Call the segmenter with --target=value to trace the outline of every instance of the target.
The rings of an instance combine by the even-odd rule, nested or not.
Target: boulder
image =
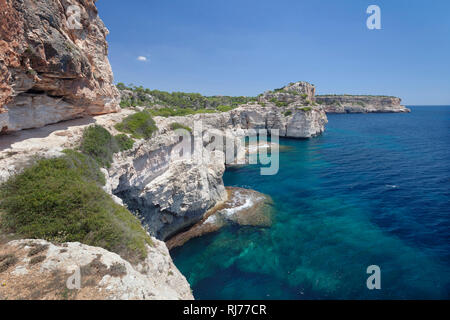
[[[108,31],[99,17],[94,0],[34,0],[12,1],[0,0],[0,18],[2,22],[0,29],[0,79],[0,131],[6,132],[38,127],[57,122],[87,115],[96,115],[119,111],[119,94],[113,83],[113,76],[107,56],[108,50],[106,39]]]
[[[0,246],[0,300],[19,300],[63,300],[67,299],[80,300],[193,300],[189,284],[172,262],[166,244],[152,238],[153,246],[147,246],[147,258],[136,265],[131,264],[116,254],[97,247],[93,247],[77,243],[68,243],[56,245],[43,240],[16,240]],[[78,272],[79,278],[75,278]]]

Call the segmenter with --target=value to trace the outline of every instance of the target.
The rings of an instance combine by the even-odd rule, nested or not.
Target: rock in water
[[[229,195],[229,199],[215,214],[226,220],[231,221],[240,225],[267,227],[271,227],[273,220],[273,202],[270,196],[263,194],[253,190],[231,187],[227,187],[227,191]]]
[[[113,84],[113,76],[107,56],[108,50],[106,39],[108,31],[98,16],[94,0],[79,1],[73,0],[34,0],[12,1],[0,0],[0,131],[15,131],[23,129],[41,127],[45,125],[86,115],[96,115],[119,111],[119,93]],[[74,7],[80,13],[71,13]]]
[[[227,187],[228,200],[219,204],[208,212],[201,221],[188,230],[177,235],[167,241],[166,244],[169,250],[183,245],[191,239],[213,232],[217,231],[227,224],[232,223],[244,226],[267,227],[272,226],[274,213],[273,208],[273,200],[268,196],[253,190],[231,187]]]

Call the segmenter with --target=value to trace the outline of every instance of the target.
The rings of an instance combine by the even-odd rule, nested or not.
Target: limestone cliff
[[[361,95],[357,96],[349,95],[320,95],[316,97],[316,102],[322,105],[324,110],[328,113],[406,113],[411,111],[411,110],[401,105],[401,99],[396,97],[378,96],[367,96]]]
[[[231,111],[231,117],[233,125],[238,125],[244,129],[278,129],[280,137],[297,138],[309,138],[317,136],[323,133],[328,120],[325,113],[321,108],[296,106],[295,102],[291,106],[283,108],[267,105],[263,108],[259,105],[247,105]]]
[[[201,221],[210,209],[228,200],[228,195],[221,179],[225,169],[224,149],[218,149],[203,155],[182,160],[171,158],[171,152],[179,142],[179,137],[171,128],[171,124],[177,122],[193,128],[195,122],[201,120],[204,134],[210,131],[219,131],[223,138],[235,140],[237,147],[245,130],[252,129],[278,128],[286,136],[306,138],[322,133],[326,119],[324,111],[314,109],[299,110],[286,117],[278,107],[264,107],[255,104],[242,106],[229,112],[210,114],[198,114],[184,117],[154,118],[159,129],[152,139],[146,140],[142,139],[135,142],[133,149],[115,155],[113,165],[107,170],[103,170],[107,177],[107,183],[104,189],[119,203],[124,202],[130,210],[139,213],[144,225],[150,233],[160,239],[165,239]],[[114,134],[118,133],[114,126],[136,110],[126,109],[119,113],[109,114],[88,119],[79,119],[18,132],[0,138],[0,182],[8,179],[33,162],[36,157],[58,157],[64,149],[77,147],[85,128],[95,123],[101,125]],[[140,298],[133,293],[142,288],[146,298],[164,299],[169,298],[190,298],[190,296],[169,286],[170,294],[148,288],[147,284],[158,281],[163,285],[165,275],[165,271],[158,273],[159,281],[142,274],[138,267],[132,265],[128,270],[129,274],[139,278],[145,287],[141,287],[130,278],[108,277],[108,273],[102,274],[102,281],[80,294],[79,299],[90,295],[100,288],[113,288],[112,292],[106,294],[101,298]],[[184,284],[180,288],[185,288],[188,284],[171,266],[170,256],[163,258],[165,245],[153,239],[163,249],[154,252],[152,259],[147,259],[148,268],[167,271],[167,282],[175,274],[176,283]],[[120,264],[129,265],[114,255],[98,248],[68,244],[71,253],[68,262],[82,260],[92,257],[92,252],[113,257]],[[31,280],[41,278],[51,280],[48,270],[32,266],[28,273]],[[6,274],[13,283],[17,272],[27,272],[25,265],[30,262],[24,256],[22,268],[18,265]],[[210,144],[205,135],[195,147],[203,150]],[[67,275],[66,265],[61,265],[57,271]],[[126,284],[127,291],[116,285],[118,281]],[[105,270],[110,270],[111,265],[102,260],[101,264],[106,265]],[[4,293],[13,297],[14,290]],[[154,264],[162,258],[160,266]],[[51,291],[47,294],[52,297],[55,292]],[[24,254],[17,248],[20,257]]]
[[[253,105],[245,105],[228,112],[209,114],[198,114],[189,116],[164,118],[155,117],[159,130],[158,135],[152,139],[138,142],[133,150],[117,156],[109,172],[109,179],[113,193],[124,200],[129,208],[140,213],[151,234],[163,240],[200,221],[208,210],[227,199],[222,177],[225,170],[225,163],[233,162],[240,152],[236,149],[242,148],[241,139],[248,129],[279,129],[281,137],[310,138],[323,132],[327,121],[325,113],[321,109],[299,110],[288,116],[283,115],[280,109]],[[172,150],[179,144],[179,137],[169,126],[174,123],[181,123],[192,129],[201,122],[203,135],[200,145],[194,145],[191,157],[181,160],[171,157]],[[206,149],[210,144],[208,132],[223,139],[224,148],[211,152]],[[235,150],[231,154],[232,159],[225,159],[226,140],[233,141]]]
[[[147,258],[137,264],[132,264],[116,254],[100,248],[75,243],[51,244],[42,240],[23,240],[4,243],[3,234],[0,233],[0,281],[3,285],[0,289],[0,299],[174,299],[193,299],[188,282],[174,265],[165,244],[152,237],[152,245],[147,246]],[[78,119],[34,129],[16,132],[0,138],[0,183],[19,173],[38,158],[51,158],[61,156],[64,149],[77,147],[86,127],[96,123],[114,131],[113,126],[135,110],[126,110],[121,113],[109,114],[88,119]],[[66,281],[77,267],[81,268],[81,288],[77,290],[67,290]],[[111,185],[107,183],[104,188],[120,205],[121,200],[112,195]],[[37,252],[37,248],[46,248]],[[108,175],[107,170],[101,170]]]
[[[14,131],[23,129],[41,127],[45,125],[86,115],[95,115],[119,111],[119,93],[112,83],[113,77],[110,65],[107,57],[108,49],[106,38],[108,31],[98,15],[94,0],[26,0],[18,1],[0,0],[0,131]]]
[[[96,247],[92,247],[78,243],[69,243],[57,245],[41,240],[25,240],[13,241],[0,247],[0,300],[13,300],[20,299],[59,300],[63,299],[88,300],[192,300],[193,298],[189,285],[184,277],[173,264],[166,246],[163,242],[153,239],[153,246],[147,246],[148,257],[138,265],[132,265],[118,255]],[[78,284],[74,277],[78,272],[79,278]],[[67,283],[75,286],[69,290]]]

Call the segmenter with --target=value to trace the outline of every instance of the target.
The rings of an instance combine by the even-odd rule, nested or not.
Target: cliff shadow
[[[96,122],[93,116],[84,117],[60,122],[53,124],[47,125],[43,127],[39,128],[27,129],[14,132],[0,134],[0,152],[5,150],[11,148],[13,144],[18,143],[24,141],[28,139],[45,138],[49,137],[53,132],[67,130],[71,127],[82,126],[94,123]]]

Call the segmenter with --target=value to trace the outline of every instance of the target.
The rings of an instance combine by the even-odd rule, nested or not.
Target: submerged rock
[[[228,201],[223,204],[217,211],[215,215],[229,221],[242,225],[266,227],[271,227],[273,220],[273,202],[270,196],[263,194],[253,190],[232,187],[228,187],[227,190],[229,196]]]
[[[177,235],[167,241],[166,244],[169,249],[181,246],[191,239],[210,233],[217,231],[228,224],[233,223],[243,226],[268,227],[272,226],[274,213],[272,199],[268,196],[253,190],[231,187],[227,187],[228,200],[218,205],[208,212],[203,220],[196,224],[188,230]]]

